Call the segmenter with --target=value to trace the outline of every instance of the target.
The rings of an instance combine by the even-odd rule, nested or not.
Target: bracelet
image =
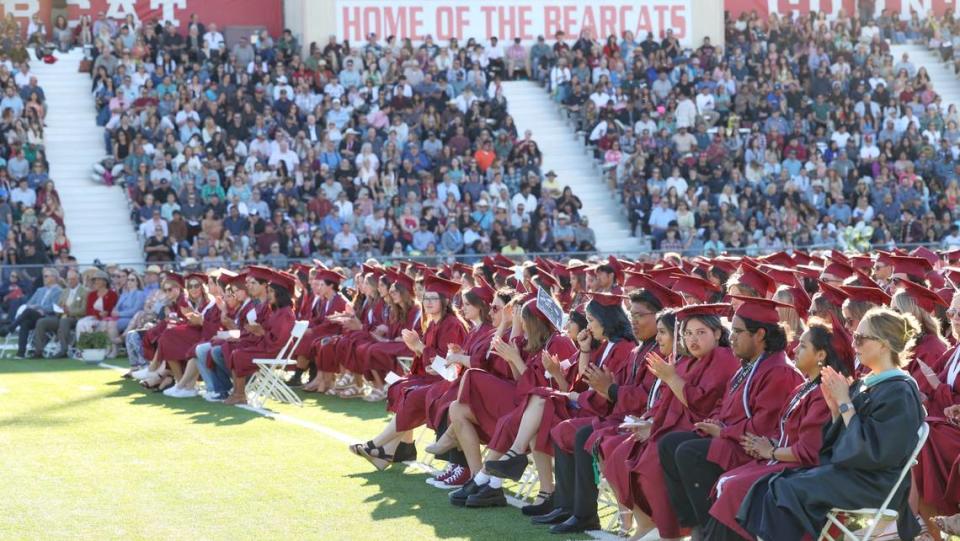
[[[771,451],[770,458],[770,460],[776,460],[775,457],[775,451],[779,449],[778,447],[774,447]]]

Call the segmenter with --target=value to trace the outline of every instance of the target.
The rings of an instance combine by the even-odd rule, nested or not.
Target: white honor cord
[[[753,365],[744,384],[742,398],[744,411],[748,420],[752,417],[752,413],[750,410],[748,403],[749,390],[752,379],[760,363],[763,359],[762,355]]]
[[[956,381],[958,374],[960,374],[960,345],[958,345],[948,364],[947,380],[946,382],[949,387],[953,387]]]

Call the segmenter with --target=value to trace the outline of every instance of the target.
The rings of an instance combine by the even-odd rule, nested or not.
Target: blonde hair
[[[915,300],[906,290],[900,289],[894,294],[890,304],[892,308],[902,313],[914,316],[920,325],[920,335],[931,335],[945,345],[947,344],[942,335],[939,322],[932,313],[925,311],[917,304]]]
[[[804,324],[798,312],[795,308],[777,308],[779,314],[781,323],[786,327],[787,333],[787,339],[789,343],[804,333]],[[772,300],[778,301],[793,306],[795,300],[793,294],[788,286],[781,285],[775,293]]]
[[[887,307],[877,307],[869,310],[864,316],[860,324],[865,329],[867,334],[883,342],[890,348],[894,365],[901,367],[906,365],[909,361],[916,338],[921,332],[921,327],[916,317],[908,313],[901,313]]]

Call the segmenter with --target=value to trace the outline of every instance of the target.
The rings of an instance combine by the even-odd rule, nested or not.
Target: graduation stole
[[[741,366],[741,367],[732,379],[729,394],[733,394],[745,380],[745,387],[742,394],[743,409],[748,419],[753,418],[748,403],[748,399],[750,384],[757,368],[760,364],[769,355],[763,352],[755,361]]]
[[[819,378],[809,381],[792,397],[780,419],[779,425],[780,435],[777,445],[778,448],[786,447],[788,443],[788,436],[786,432],[786,423],[798,407],[805,397],[815,390],[819,385]],[[779,460],[772,458],[766,463],[769,465],[777,464]]]

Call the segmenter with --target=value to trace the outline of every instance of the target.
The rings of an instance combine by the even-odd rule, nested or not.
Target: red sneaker
[[[426,481],[427,484],[434,486],[441,486],[447,478],[455,473],[455,471],[461,467],[453,463],[449,463],[445,469],[437,475],[433,477],[429,477]]]
[[[447,477],[442,483],[438,482],[435,486],[446,489],[453,489],[461,487],[467,483],[473,477],[469,469],[465,467],[458,467],[453,474]]]

